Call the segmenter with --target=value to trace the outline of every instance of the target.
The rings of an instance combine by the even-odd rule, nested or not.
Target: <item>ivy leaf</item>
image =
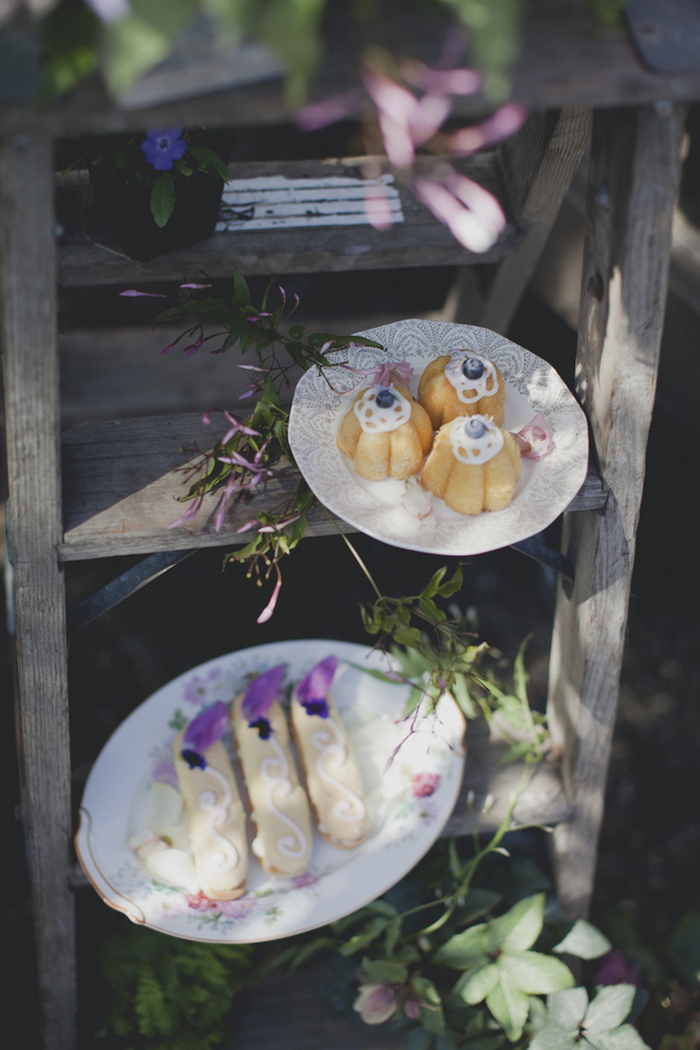
[[[602,932],[590,923],[584,920],[578,920],[561,942],[551,949],[555,952],[569,954],[587,960],[597,958],[611,950],[612,945]]]
[[[499,966],[521,990],[530,994],[546,994],[572,987],[574,983],[573,975],[568,967],[559,960],[538,952],[525,951],[521,952],[504,953],[499,960]]]
[[[631,1010],[636,988],[632,985],[614,985],[601,988],[590,1004],[586,1012],[583,1023],[585,1031],[592,1034],[604,1032],[617,1027],[626,1019]]]
[[[529,997],[514,984],[505,972],[501,971],[501,979],[486,997],[486,1004],[497,1021],[503,1028],[509,1040],[515,1042],[520,1038],[528,1015],[529,1005]]]
[[[518,902],[505,914],[489,924],[490,940],[490,950],[500,949],[505,952],[524,951],[530,948],[542,930],[545,893],[539,893]]]
[[[161,228],[165,226],[173,211],[175,204],[175,191],[172,179],[169,173],[164,172],[155,183],[150,197],[150,208],[157,226]]]

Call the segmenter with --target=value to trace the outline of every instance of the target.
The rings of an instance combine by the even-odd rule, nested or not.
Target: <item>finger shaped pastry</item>
[[[245,816],[228,753],[221,739],[228,721],[228,710],[225,704],[217,701],[177,734],[174,745],[174,761],[187,818],[190,846],[202,890],[206,896],[214,900],[230,900],[239,897],[245,890],[248,866]]]
[[[367,480],[382,480],[388,477],[401,479],[418,473],[424,456],[432,442],[432,426],[424,409],[414,401],[407,387],[400,383],[384,385],[372,385],[358,393],[341,423],[336,440],[339,450],[352,459],[356,473]]]
[[[480,414],[492,417],[499,427],[504,421],[505,385],[503,376],[498,366],[481,355],[468,350],[454,350],[448,355],[443,355],[430,362],[422,374],[419,382],[417,396],[418,401],[428,413],[432,426],[436,429],[460,416]]]
[[[238,696],[232,705],[231,722],[251,808],[251,817],[256,827],[256,836],[251,847],[265,871],[276,876],[290,878],[303,874],[307,869],[311,853],[312,839],[310,808],[304,789],[300,785],[289,746],[289,734],[286,718],[277,697],[285,669],[285,665],[280,665],[256,678],[244,695]]]
[[[302,680],[293,693],[291,707],[292,730],[305,774],[309,797],[316,817],[319,833],[329,844],[352,850],[363,842],[368,832],[368,822],[362,781],[350,743],[338,712],[329,692],[330,686],[338,663],[337,658],[332,656],[317,664]]]
[[[520,450],[511,434],[498,428],[492,420],[483,416],[459,417],[440,428],[421,475],[421,484],[435,495],[444,500],[448,507],[463,514],[476,515],[485,510],[495,511],[503,509],[512,501],[521,472]]]

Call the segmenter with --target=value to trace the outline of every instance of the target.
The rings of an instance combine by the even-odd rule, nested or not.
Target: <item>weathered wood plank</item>
[[[550,668],[549,713],[553,737],[565,756],[564,782],[574,810],[571,820],[560,825],[555,836],[560,898],[569,918],[585,914],[590,900],[616,705],[638,519],[644,478],[646,445],[655,392],[658,357],[667,290],[673,209],[679,174],[683,114],[671,104],[595,114],[588,217],[576,375],[578,393],[588,415],[601,472],[610,494],[605,514],[564,515],[563,549],[576,569],[572,598],[558,590]]]
[[[700,98],[700,73],[662,74],[649,72],[641,63],[625,30],[600,33],[593,15],[575,0],[530,0],[525,6],[522,48],[513,73],[513,96],[532,109],[557,109],[563,106],[626,106],[650,103],[659,98],[685,102]],[[15,107],[0,110],[0,134],[13,134],[23,129],[43,131],[56,137],[79,133],[115,133],[134,128],[175,125],[232,124],[238,127],[289,122],[291,115],[280,80],[138,108],[120,108],[109,101],[97,80],[87,83],[70,98],[42,111],[28,112]],[[336,29],[331,28],[325,63],[310,89],[309,101],[317,101],[354,83],[355,64],[349,52],[347,24],[340,18]],[[458,99],[453,112],[467,116],[478,115],[486,110],[483,98]],[[412,51],[423,52],[427,33],[434,27],[421,22]],[[443,38],[438,36],[432,59],[438,55]],[[385,43],[396,44],[396,32]],[[192,55],[193,63],[208,60]],[[194,71],[192,81],[199,79]]]
[[[248,540],[236,531],[262,509],[271,509],[291,498],[298,478],[289,464],[282,465],[274,478],[262,482],[248,501],[234,505],[219,533],[215,532],[214,521],[219,498],[216,492],[207,496],[196,518],[175,528],[168,528],[188,507],[177,500],[187,491],[189,472],[211,445],[211,434],[202,425],[199,414],[78,424],[63,433],[64,535],[58,554],[63,561],[209,546],[236,546]],[[592,471],[572,506],[603,507],[608,496],[598,476]],[[337,527],[323,508],[317,507],[309,516],[308,535],[326,535],[335,533]]]
[[[529,282],[546,243],[559,210],[589,141],[592,115],[590,109],[574,109],[566,107],[562,110],[542,158],[542,162],[532,179],[523,199],[515,207],[519,224],[525,232],[520,245],[501,262],[489,289],[480,318],[480,325],[506,334],[522,296]]]
[[[17,680],[22,776],[22,806],[26,830],[37,946],[45,1050],[72,1050],[75,1036],[75,987],[73,901],[67,884],[71,827],[64,579],[56,559],[56,545],[62,539],[58,428],[58,360],[56,341],[55,253],[53,230],[51,142],[20,135],[0,144],[0,280],[9,492],[17,622]]]
[[[62,245],[59,252],[59,281],[64,285],[91,285],[146,280],[182,280],[183,275],[229,276],[235,266],[245,275],[340,271],[414,266],[457,265],[497,261],[520,240],[511,222],[492,249],[479,255],[465,250],[410,192],[398,187],[403,219],[384,232],[367,225],[332,225],[307,228],[245,230],[216,233],[207,240],[147,262],[139,262],[126,258],[101,224],[89,200],[85,210],[85,227],[89,240],[79,230]],[[321,178],[355,172],[360,177],[360,164],[367,159],[355,157],[322,161],[253,162],[230,165],[232,178],[246,180],[262,176],[283,175],[290,179]],[[494,152],[454,162],[460,171],[479,182],[503,201],[506,195]],[[70,196],[85,195],[86,174],[57,186],[71,211]]]

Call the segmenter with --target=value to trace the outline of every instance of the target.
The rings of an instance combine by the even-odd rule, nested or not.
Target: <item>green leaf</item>
[[[234,269],[234,292],[232,302],[233,306],[245,306],[249,304],[251,300],[249,288],[245,279],[238,269]]]
[[[588,996],[585,988],[578,987],[557,992],[547,995],[547,1006],[551,1020],[556,1024],[567,1030],[577,1031],[584,1018],[588,1005]]]
[[[379,937],[386,928],[389,920],[384,918],[376,918],[365,926],[363,930],[353,936],[338,949],[341,955],[345,956],[349,956],[366,947],[373,941]]]
[[[451,580],[441,583],[438,589],[438,593],[444,597],[449,597],[461,589],[463,585],[463,573],[461,565],[459,565],[456,570]]]
[[[306,332],[306,328],[299,324],[290,326],[289,331],[289,336],[292,340],[297,341],[302,340]]]
[[[494,963],[490,963],[471,974],[461,987],[460,994],[464,1001],[471,1005],[481,1002],[493,989],[500,979],[499,967]]]
[[[602,987],[589,1005],[583,1020],[584,1029],[592,1034],[608,1031],[621,1025],[630,1012],[635,993],[635,987],[631,985],[614,985]]]
[[[597,1050],[649,1050],[648,1046],[643,1040],[635,1028],[631,1025],[624,1025],[611,1031],[604,1032],[594,1035],[586,1031],[586,1036],[590,1044]]]
[[[595,959],[605,954],[612,949],[611,943],[603,933],[590,923],[584,920],[578,920],[563,940],[556,945],[552,950],[558,953],[570,954],[583,959]]]
[[[486,998],[486,1004],[493,1015],[505,1031],[509,1040],[513,1042],[520,1038],[528,1015],[529,1005],[529,997],[512,983],[506,974],[502,972],[500,980]]]
[[[371,960],[365,957],[362,961],[361,965],[362,969],[372,981],[381,982],[379,983],[387,982],[393,984],[403,983],[406,979],[408,972],[405,967],[397,963],[386,960]]]
[[[150,206],[156,224],[161,228],[165,226],[174,208],[175,202],[175,191],[172,179],[168,172],[164,172],[156,182],[151,193]]]
[[[202,146],[188,146],[188,152],[193,155],[203,169],[214,169],[210,174],[216,173],[222,178],[224,182],[228,182],[231,176],[227,165],[210,148]]]
[[[574,977],[570,970],[562,961],[541,953],[530,951],[504,953],[499,960],[499,965],[517,987],[530,994],[545,994],[573,987]]]
[[[670,954],[674,964],[680,972],[691,984],[695,984],[700,978],[700,911],[694,911],[687,914],[681,919],[673,933],[670,944]]]
[[[479,924],[453,936],[435,952],[433,958],[436,963],[449,966],[456,969],[466,969],[478,964],[482,958],[487,959],[489,928],[487,924]]]
[[[420,1023],[426,1030],[436,1034],[444,1033],[445,1023],[441,998],[439,993],[434,984],[428,979],[417,974],[411,980],[411,986],[415,992],[426,1005],[422,1005],[419,1019]]]
[[[395,916],[390,922],[387,928],[385,943],[385,951],[388,956],[392,956],[401,933],[403,920],[402,916]]]
[[[537,939],[542,929],[545,894],[539,893],[518,902],[504,915],[493,921],[489,927],[490,951],[499,948],[506,952],[528,950]]]
[[[549,1023],[538,1031],[530,1043],[529,1050],[580,1050],[582,1044],[578,1038],[578,1031],[570,1032],[553,1023]]]

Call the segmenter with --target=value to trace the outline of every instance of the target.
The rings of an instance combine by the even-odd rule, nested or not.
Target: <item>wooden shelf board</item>
[[[103,285],[124,282],[164,280],[182,281],[184,275],[231,276],[234,267],[246,275],[304,273],[496,262],[515,248],[521,237],[512,220],[493,248],[479,255],[462,247],[447,229],[407,189],[399,188],[404,220],[381,232],[367,224],[346,226],[338,225],[216,233],[207,240],[142,263],[125,257],[96,216],[85,173],[75,173],[69,183],[64,180],[57,185],[59,213],[76,214],[81,208],[78,199],[87,196],[84,208],[85,234],[78,230],[62,241],[58,254],[59,282],[65,286]],[[290,179],[321,178],[337,175],[359,174],[359,164],[368,158],[356,157],[321,161],[255,162],[230,165],[232,180],[274,175]],[[454,166],[493,193],[510,212],[495,152],[468,159],[453,160]]]
[[[648,104],[657,100],[686,101],[700,99],[700,75],[696,72],[676,74],[654,73],[643,66],[625,29],[601,32],[593,15],[576,0],[530,0],[525,4],[521,50],[512,75],[512,96],[532,109],[550,109],[568,105],[604,107]],[[0,108],[0,136],[32,131],[57,137],[81,133],[114,133],[136,128],[206,124],[231,124],[238,127],[289,122],[293,117],[280,79],[201,95],[210,79],[209,58],[193,47],[187,72],[178,65],[173,74],[179,88],[187,81],[190,97],[174,97],[172,89],[165,85],[161,104],[151,101],[139,108],[118,106],[109,99],[97,78],[84,83],[74,94],[41,111],[9,107]],[[319,101],[357,82],[349,30],[341,15],[329,25],[326,56],[322,68],[309,89],[309,102]],[[437,58],[444,35],[430,31],[425,19],[416,19],[411,50],[431,62]],[[457,100],[453,112],[457,115],[478,115],[487,109],[483,98],[479,96]],[[389,46],[397,44],[396,31],[379,42]],[[401,36],[409,37],[409,29],[402,17]]]
[[[259,511],[281,506],[293,493],[298,477],[290,464],[281,463],[274,478],[262,482],[248,501],[233,504],[219,533],[215,529],[215,516],[219,495],[209,493],[195,518],[175,528],[167,527],[190,506],[177,500],[187,491],[187,474],[212,442],[212,433],[202,426],[200,414],[190,414],[78,424],[63,433],[64,539],[58,550],[59,559],[66,561],[204,547],[237,546],[246,542],[250,534],[237,531]],[[591,473],[570,509],[598,509],[605,504],[605,488],[597,474]],[[310,512],[307,536],[335,534],[337,525],[321,506]],[[344,531],[352,531],[350,527],[340,524]]]

